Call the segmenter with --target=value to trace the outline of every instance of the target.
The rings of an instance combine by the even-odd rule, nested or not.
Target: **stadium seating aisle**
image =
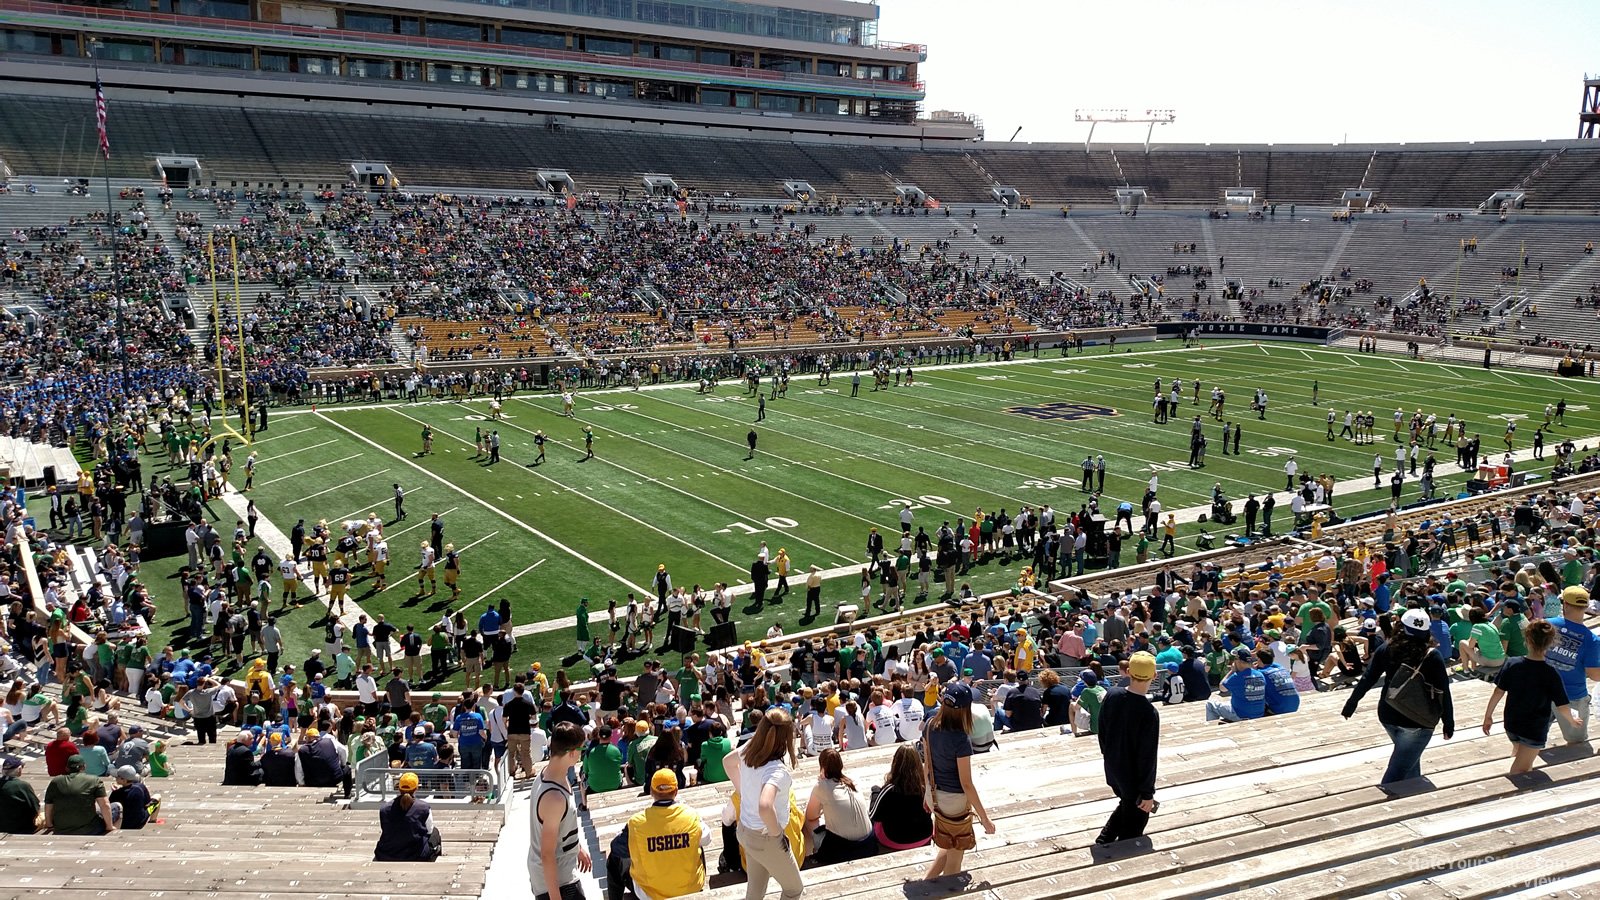
[[[1164,807],[1150,822],[1150,845],[1091,850],[1093,840],[1110,808],[1095,741],[1048,734],[1001,735],[999,750],[978,758],[976,781],[999,830],[966,857],[970,878],[957,889],[999,898],[1106,896],[1220,896],[1250,887],[1252,896],[1347,896],[1450,872],[1474,839],[1483,854],[1506,860],[1560,842],[1600,840],[1600,822],[1583,823],[1568,815],[1552,827],[1499,829],[1590,804],[1600,789],[1590,785],[1600,758],[1552,750],[1548,764],[1531,777],[1508,779],[1504,739],[1463,729],[1448,743],[1437,738],[1423,761],[1428,784],[1391,796],[1373,786],[1390,745],[1370,717],[1346,723],[1338,716],[1344,693],[1305,697],[1300,712],[1282,718],[1219,727],[1182,716],[1201,712],[1197,706],[1163,706],[1163,748],[1157,794]],[[870,866],[848,865],[806,870],[807,891],[874,900],[948,894],[953,886],[917,883],[933,852],[928,848],[875,857]],[[864,789],[881,778],[888,752],[872,749],[846,753],[846,770]],[[1480,681],[1461,681],[1452,690],[1463,721],[1470,721],[1489,691]],[[696,787],[679,796],[711,816],[720,805],[722,788]],[[1487,880],[1465,896],[1488,896],[1528,876],[1507,864],[1502,880]],[[803,762],[795,780],[795,794],[803,800],[813,779],[813,764]],[[742,885],[708,891],[710,897],[740,897]],[[596,813],[601,838],[615,829],[604,812]],[[1585,868],[1580,858],[1557,867],[1552,876]],[[1388,851],[1387,864],[1371,865],[1374,855]]]
[[[146,779],[145,785],[160,798],[160,819],[139,830],[120,830],[108,836],[88,837],[55,834],[0,835],[0,851],[9,860],[0,875],[0,898],[99,896],[108,890],[125,897],[174,897],[254,893],[287,896],[385,896],[399,892],[414,896],[478,897],[501,822],[498,809],[435,808],[446,853],[436,864],[375,863],[371,860],[378,836],[377,815],[372,810],[351,810],[330,802],[330,792],[313,788],[221,787],[224,750],[235,729],[223,728],[220,745],[196,745],[169,720],[151,717],[131,703],[118,714],[123,726],[141,725],[149,739],[164,740],[173,775]],[[40,756],[43,744],[11,742],[6,749],[27,755],[24,777],[42,798],[50,779]],[[48,740],[52,729],[38,729],[37,734]],[[59,685],[45,689],[59,699]]]

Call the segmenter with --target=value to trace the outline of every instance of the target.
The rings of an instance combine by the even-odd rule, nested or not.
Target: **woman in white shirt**
[[[724,757],[724,768],[739,792],[737,823],[738,842],[744,853],[747,878],[746,898],[762,898],[772,879],[781,886],[781,900],[798,900],[802,893],[803,882],[785,830],[793,800],[791,767],[795,764],[795,734],[792,719],[782,708],[772,707],[757,721],[755,732],[747,742]]]
[[[818,756],[823,750],[836,748],[835,734],[836,730],[836,718],[826,713],[827,701],[820,697],[811,700],[811,712],[803,724],[805,756]]]

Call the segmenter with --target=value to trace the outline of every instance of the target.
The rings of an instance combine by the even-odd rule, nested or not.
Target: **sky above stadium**
[[[1072,121],[1074,109],[1174,109],[1177,123],[1156,128],[1154,140],[1167,143],[1360,143],[1575,138],[1584,73],[1600,72],[1600,0],[1454,0],[1335,0],[1315,4],[1296,0],[1123,0],[1101,3],[1073,0],[881,0],[881,39],[928,44],[926,110],[952,109],[982,116],[989,140],[1004,141],[1021,125],[1018,141],[1082,141],[1089,126]],[[1095,141],[1142,142],[1145,125],[1100,125]]]

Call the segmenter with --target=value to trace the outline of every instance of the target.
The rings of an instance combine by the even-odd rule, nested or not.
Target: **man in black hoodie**
[[[1099,742],[1103,754],[1106,782],[1120,801],[1096,840],[1097,846],[1142,836],[1150,816],[1157,808],[1154,798],[1159,737],[1159,714],[1146,695],[1156,672],[1154,656],[1141,652],[1133,655],[1128,664],[1130,683],[1127,689],[1111,688],[1102,701],[1099,723]]]

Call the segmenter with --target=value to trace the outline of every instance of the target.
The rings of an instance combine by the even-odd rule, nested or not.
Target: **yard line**
[[[394,539],[417,528],[421,527],[430,523],[431,519],[424,519],[415,524],[391,533],[384,533],[384,540]],[[460,507],[452,507],[440,514],[441,518],[457,511]]]
[[[501,509],[483,501],[446,479],[418,465],[413,461],[382,446],[351,429],[334,421],[321,413],[315,414],[325,422],[375,449],[409,465],[420,472],[518,526],[538,538],[570,555],[639,594],[650,594],[649,589],[630,581],[625,577],[552,538],[535,528]]]
[[[1302,349],[1298,351],[1308,359],[1315,361],[1315,358]]]
[[[471,543],[457,551],[458,555],[463,554],[468,550],[498,535],[499,531],[495,530],[489,534]]]
[[[321,496],[343,488],[361,481],[387,473],[390,469],[385,469],[367,474],[308,496],[291,501],[287,505],[291,505]]]
[[[600,500],[588,493],[580,492],[575,488],[568,488],[573,492],[615,514],[624,517],[692,550],[717,561],[731,568],[736,572],[745,570],[743,566],[715,554],[704,548]],[[530,467],[517,467],[523,471],[559,488],[564,485]],[[395,413],[420,424],[421,421],[397,409],[391,409]],[[466,444],[465,439],[447,431],[447,435]],[[560,440],[550,439],[555,446],[565,446]],[[514,428],[511,424],[501,419],[502,423]],[[589,486],[588,491],[594,490]]]
[[[330,520],[336,522],[348,520],[356,517],[360,517],[364,518],[362,511],[365,510],[369,512],[373,511],[377,508],[378,504],[365,504],[357,510]],[[420,485],[415,487],[406,489],[406,499],[409,500],[414,492],[422,490],[423,486]],[[418,526],[409,526],[408,530]],[[392,498],[385,498],[392,503]],[[427,520],[424,520],[422,524],[425,524]],[[380,504],[385,501],[379,501]]]
[[[544,563],[547,559],[542,559],[529,566],[460,608],[458,611],[464,613],[468,609],[506,587],[524,575],[532,571]]]
[[[306,427],[298,430],[280,434],[276,434],[271,437],[253,441],[249,446],[253,447],[276,440],[297,435],[314,430],[312,427]]]
[[[809,504],[876,526],[880,523],[809,497],[786,490],[750,477],[743,474],[655,443],[636,438],[632,440],[658,450],[696,462],[709,464],[715,469],[762,486],[763,488],[790,496]],[[645,478],[662,487],[691,498],[700,503],[734,515],[742,519],[758,518],[721,505],[706,497],[687,491],[606,458],[606,463],[639,478]],[[794,535],[792,540],[823,552],[830,558],[848,555]],[[579,420],[602,431],[628,439],[627,434],[617,429],[584,420]],[[626,413],[670,425],[671,423],[657,419],[634,410],[627,410]],[[515,425],[508,426],[532,434],[531,430]],[[644,481],[636,481],[636,485],[642,485]],[[745,566],[734,567],[743,571]]]
[[[363,454],[357,453],[352,455],[330,462],[319,465],[287,475],[261,482],[261,486],[265,486],[300,476],[319,469],[332,466],[358,458]]]
[[[317,444],[301,447],[291,451],[281,454],[264,458],[259,462],[269,462],[284,458],[298,453],[328,445],[336,442],[335,438]]]

